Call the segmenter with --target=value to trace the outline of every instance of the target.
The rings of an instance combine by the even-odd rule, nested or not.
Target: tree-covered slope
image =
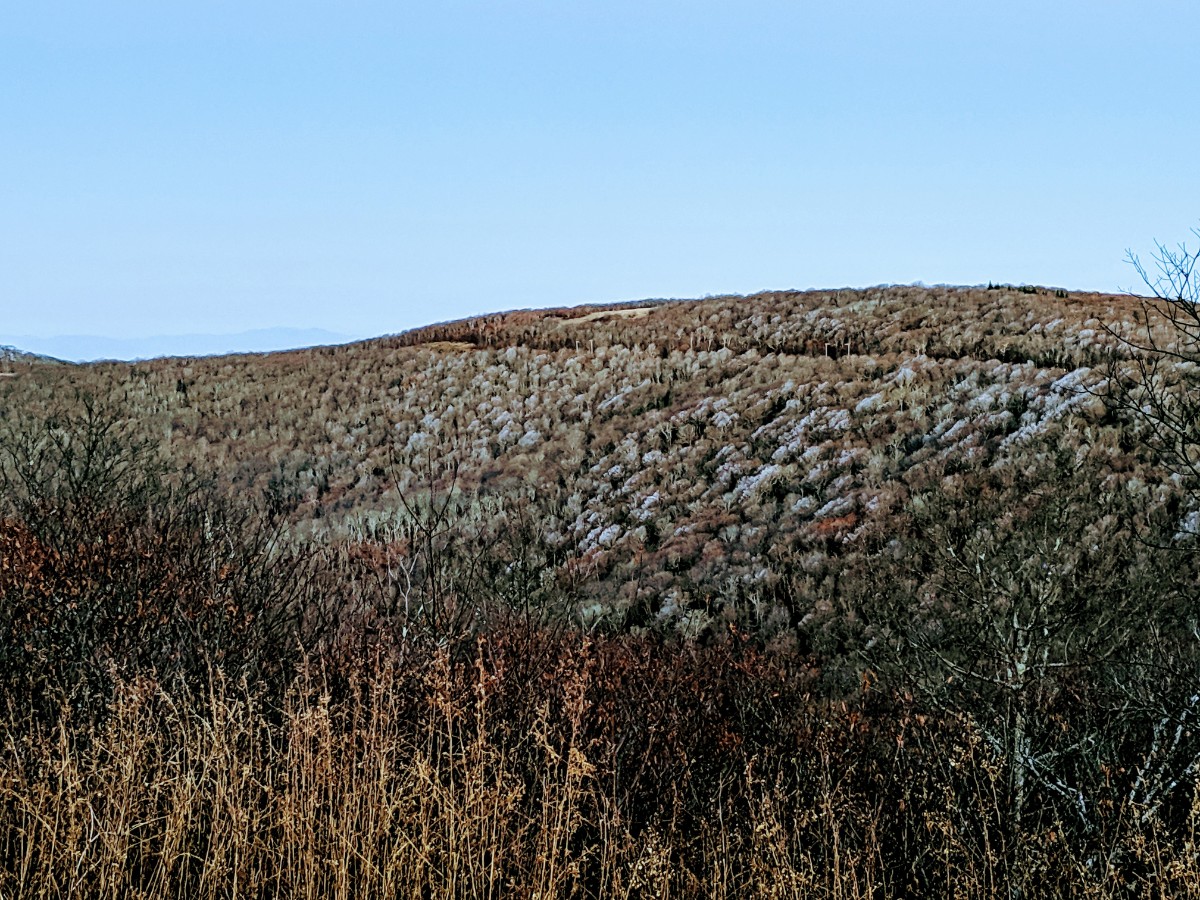
[[[1168,480],[1141,456],[1133,426],[1107,410],[1103,397],[1110,368],[1127,350],[1112,332],[1136,327],[1139,300],[1041,289],[892,287],[515,312],[450,323],[350,345],[286,353],[43,369],[0,385],[6,415],[51,410],[80,393],[112,405],[179,462],[217,473],[236,492],[266,495],[289,513],[299,535],[395,546],[414,510],[401,501],[449,492],[464,499],[454,522],[487,540],[511,538],[516,520],[536,549],[539,589],[551,587],[587,622],[638,627],[667,626],[698,636],[732,624],[792,640],[833,605],[868,589],[880,566],[902,578],[927,531],[913,511],[931,495],[976,503],[981,491],[1019,496],[1047,483],[1080,498],[1064,528],[1128,533],[1132,516],[1183,515]]]

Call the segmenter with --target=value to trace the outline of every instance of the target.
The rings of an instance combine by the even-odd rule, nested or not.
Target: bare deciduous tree
[[[1192,494],[1200,490],[1200,249],[1192,251],[1182,242],[1173,248],[1158,242],[1151,267],[1131,250],[1126,257],[1152,296],[1141,299],[1139,312],[1132,327],[1107,326],[1109,333],[1118,339],[1119,353],[1110,366],[1109,402],[1118,410],[1126,414],[1140,430],[1141,440],[1175,471],[1193,483]]]

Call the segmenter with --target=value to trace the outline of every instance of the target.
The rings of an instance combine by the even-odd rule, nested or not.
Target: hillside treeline
[[[904,289],[836,295],[784,295],[487,318],[360,345],[284,355],[81,367],[30,366],[0,383],[0,669],[5,757],[0,787],[5,896],[930,896],[1186,896],[1197,891],[1198,663],[1194,496],[1186,479],[1172,473],[1114,381],[1131,375],[1122,356],[1120,301],[1011,292]]]
[[[673,628],[695,638],[729,624],[789,640],[809,607],[832,602],[841,565],[890,533],[912,496],[978,467],[1005,479],[1029,464],[1047,443],[1094,459],[1098,468],[1158,504],[1173,490],[1131,440],[1126,424],[1097,398],[1117,342],[1105,327],[1134,327],[1138,304],[1127,299],[1007,289],[882,288],[507,314],[433,327],[378,341],[282,354],[71,367],[37,366],[0,381],[4,406],[48,415],[78,391],[118,410],[177,467],[218,473],[231,492],[272,496],[299,535],[386,543],[405,517],[399,499],[426,491],[449,473],[463,496],[537,502],[544,549],[555,577],[577,584],[580,611],[607,628]]]

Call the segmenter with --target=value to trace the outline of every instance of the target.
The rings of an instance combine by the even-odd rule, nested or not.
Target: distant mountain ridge
[[[65,335],[50,337],[23,335],[0,335],[0,345],[9,345],[14,352],[77,362],[104,360],[136,360],[166,357],[187,357],[219,355],[233,353],[271,352],[347,342],[353,337],[317,328],[269,328],[230,334],[199,334],[163,335],[139,338],[118,338],[90,335]]]

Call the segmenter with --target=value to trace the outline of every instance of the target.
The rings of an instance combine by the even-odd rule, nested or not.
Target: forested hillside
[[[892,559],[911,526],[913,499],[933,492],[960,499],[976,488],[1025,491],[1066,479],[1082,495],[1068,525],[1081,533],[1106,514],[1102,501],[1115,495],[1175,514],[1168,483],[1140,457],[1128,424],[1106,410],[1103,397],[1111,354],[1122,350],[1107,329],[1132,323],[1135,300],[1026,289],[886,288],[513,313],[442,325],[368,342],[292,353],[56,368],[10,380],[4,404],[22,415],[46,414],[85,394],[131,421],[141,435],[162,445],[173,463],[216,473],[235,492],[268,496],[286,508],[300,535],[389,543],[406,513],[397,498],[449,490],[471,500],[462,513],[472,529],[504,531],[496,503],[536,516],[535,546],[588,622],[674,626],[693,636],[727,620],[765,634],[788,633],[838,593],[838,574],[860,557]]]
[[[0,666],[14,759],[0,802],[14,835],[3,844],[18,896],[78,850],[79,832],[46,835],[45,811],[62,802],[45,773],[70,763],[79,823],[95,813],[83,799],[111,774],[93,753],[121,735],[157,734],[239,757],[259,782],[195,782],[190,762],[133,741],[128,759],[194,791],[211,827],[233,827],[243,863],[217,860],[215,847],[168,863],[146,842],[109,848],[143,892],[226,883],[238,871],[257,897],[333,889],[314,860],[344,852],[342,892],[404,889],[430,896],[619,896],[931,896],[939,879],[963,896],[1016,896],[1048,877],[1064,896],[1195,889],[1197,802],[1197,489],[1186,455],[1194,444],[1196,357],[1160,302],[1028,287],[895,287],[508,312],[342,346],[272,354],[85,365],[43,364],[10,352],[0,363],[0,596],[5,601]],[[331,843],[295,856],[304,802],[396,863],[377,869]],[[243,736],[213,747],[170,709],[178,696]],[[351,777],[354,764],[388,773],[368,797]],[[131,808],[176,803],[128,784]],[[272,748],[285,747],[313,768],[305,783]],[[87,876],[95,890],[119,884],[100,867]],[[463,867],[460,881],[438,882],[450,860]]]

